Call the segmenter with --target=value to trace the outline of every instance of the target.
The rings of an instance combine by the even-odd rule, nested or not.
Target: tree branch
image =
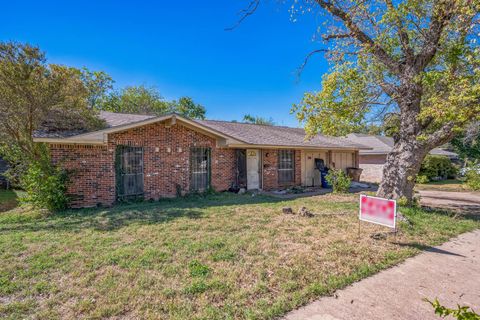
[[[444,29],[448,23],[454,16],[454,1],[448,0],[439,0],[433,9],[434,13],[433,14],[431,23],[425,38],[425,44],[423,48],[420,53],[415,56],[415,61],[414,65],[417,72],[421,71],[428,65],[435,55]]]
[[[452,121],[445,124],[438,130],[435,133],[431,134],[427,141],[428,146],[432,148],[432,149],[441,145],[449,141],[454,135],[453,126],[454,128],[454,121],[453,123]]]
[[[352,35],[350,34],[331,34],[327,35],[322,35],[322,39],[326,41],[328,41],[332,39],[339,39],[352,38]]]
[[[244,20],[250,16],[256,11],[259,6],[260,2],[260,0],[252,0],[249,4],[247,8],[240,11],[241,16],[239,20],[232,26],[224,29],[226,31],[231,31],[237,28]]]
[[[336,52],[336,51],[328,49],[317,49],[308,53],[305,58],[302,64],[298,67],[297,72],[297,76],[300,76],[306,66],[311,58],[316,54],[323,52],[325,53]],[[357,52],[346,52],[342,51],[341,54],[351,55],[355,55],[359,53]]]
[[[342,20],[347,28],[351,31],[351,35],[361,43],[365,45],[371,49],[375,57],[380,61],[393,73],[397,75],[401,73],[401,65],[394,60],[384,49],[369,36],[363,31],[362,31],[349,15],[343,10],[337,6],[335,6],[332,2],[328,2],[324,0],[315,0],[321,7],[329,12],[333,15]]]
[[[392,1],[393,0],[385,0],[388,9],[392,11],[395,16],[395,20],[397,25],[400,40],[405,57],[408,64],[413,64],[414,52],[410,45],[410,41],[408,33],[402,21],[399,17],[396,9]]]

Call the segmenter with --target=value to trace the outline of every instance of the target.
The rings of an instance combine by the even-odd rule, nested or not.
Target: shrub
[[[445,318],[449,316],[456,319],[461,320],[480,320],[480,315],[476,313],[473,309],[468,306],[463,306],[457,305],[456,309],[452,308],[448,308],[440,304],[437,298],[433,302],[425,298],[424,301],[429,303],[434,309],[435,314],[442,318]]]
[[[43,208],[52,211],[56,211],[65,209],[68,203],[68,198],[66,195],[68,176],[66,171],[52,164],[48,153],[45,153],[40,160],[36,160],[29,164],[27,171],[22,175],[20,181],[23,188],[26,192],[24,196],[21,199],[22,202],[27,203],[39,208]]]
[[[339,169],[334,169],[330,170],[326,177],[325,177],[328,183],[332,186],[334,194],[335,193],[347,193],[349,189],[351,184],[351,180],[343,170]]]
[[[476,170],[468,170],[466,174],[466,183],[469,188],[476,191],[480,190],[480,172]]]
[[[425,176],[430,180],[443,180],[451,178],[455,178],[458,170],[453,164],[449,158],[444,156],[427,155],[422,163],[419,175]]]
[[[416,179],[416,183],[420,184],[424,184],[429,182],[429,178],[425,175],[417,175]]]

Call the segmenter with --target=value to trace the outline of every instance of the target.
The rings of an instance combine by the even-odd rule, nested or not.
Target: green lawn
[[[464,183],[463,181],[456,179],[447,179],[449,180],[436,181],[430,182],[426,184],[418,184],[416,185],[416,189],[421,190],[427,190],[450,191],[458,192],[467,191],[471,191]]]
[[[403,225],[395,243],[393,236],[386,240],[373,240],[369,234],[385,229],[364,223],[359,239],[357,213],[358,195],[328,195],[290,200],[281,200],[263,196],[221,194],[212,196],[118,206],[111,209],[95,209],[65,212],[48,217],[23,207],[0,214],[0,318],[15,319],[27,318],[46,319],[106,318],[163,319],[272,319],[312,300],[397,263],[431,245],[438,244],[458,234],[480,227],[480,221],[457,218],[444,214],[413,209],[400,209],[414,224],[410,227]],[[304,205],[317,214],[313,219],[281,213],[282,206],[290,206],[295,210]]]

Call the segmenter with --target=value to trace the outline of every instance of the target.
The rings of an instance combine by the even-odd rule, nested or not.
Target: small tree
[[[24,187],[27,192],[27,200],[37,205],[57,210],[64,207],[66,203],[65,192],[66,173],[51,164],[47,147],[32,142],[34,133],[41,134],[67,130],[77,132],[101,128],[104,124],[97,116],[96,111],[88,107],[87,101],[90,96],[90,90],[85,85],[80,70],[60,65],[48,64],[44,53],[37,47],[26,44],[10,42],[1,42],[0,47],[0,155],[12,165],[7,175],[13,183]]]
[[[104,124],[96,116],[96,112],[87,107],[88,91],[83,83],[78,69],[46,63],[45,54],[37,47],[25,44],[10,42],[2,42],[0,46],[0,135],[2,139],[0,142],[2,153],[21,154],[25,161],[32,160],[39,157],[38,151],[33,141],[33,133],[38,130],[48,131],[61,130],[80,130],[100,128]]]

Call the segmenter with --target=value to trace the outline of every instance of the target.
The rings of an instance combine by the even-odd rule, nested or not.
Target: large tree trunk
[[[412,201],[414,194],[415,178],[419,171],[422,162],[429,150],[415,141],[396,141],[392,150],[388,155],[383,170],[383,178],[377,193],[378,196],[390,199],[398,199],[404,197],[410,202]]]
[[[400,116],[400,125],[399,132],[394,139],[394,145],[391,152],[387,156],[386,162],[383,169],[383,177],[377,195],[384,198],[393,199],[405,198],[409,203],[413,200],[415,181],[416,176],[420,169],[421,164],[426,155],[430,151],[426,144],[417,140],[417,136],[421,131],[421,125],[417,118],[420,112],[421,96],[422,89],[420,85],[413,80],[413,76],[403,78],[403,85],[397,100],[401,111]]]

